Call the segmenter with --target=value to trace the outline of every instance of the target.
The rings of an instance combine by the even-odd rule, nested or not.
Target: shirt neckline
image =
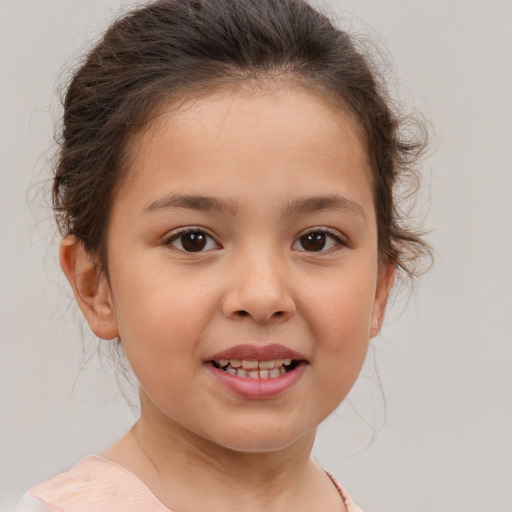
[[[125,474],[128,478],[136,483],[146,495],[162,509],[162,512],[175,512],[163,504],[155,495],[143,481],[132,472],[123,466],[115,462],[96,454],[92,454],[85,457],[79,462],[84,462],[92,460],[96,460],[101,463],[105,464]],[[333,475],[327,471],[315,460],[315,461],[326,474],[338,492],[348,512],[350,512],[350,504],[351,500],[346,491]]]

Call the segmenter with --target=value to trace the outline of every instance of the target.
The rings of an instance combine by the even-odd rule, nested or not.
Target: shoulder
[[[327,471],[327,474],[335,486],[338,490],[342,498],[346,508],[348,512],[363,512],[363,510],[356,505],[351,497],[347,491],[335,477]]]
[[[61,510],[45,503],[38,498],[28,495],[24,495],[17,505],[16,512],[61,512]]]
[[[348,512],[363,512],[363,510],[356,505],[347,491],[340,485],[339,486],[340,494],[341,494],[345,504],[347,511]]]
[[[108,510],[115,510],[125,512],[138,512],[149,509],[155,512],[171,512],[154,497],[146,486],[132,474],[123,468],[94,454],[83,459],[68,471],[61,473],[46,481],[36,485],[27,491],[26,496],[36,498],[51,508],[42,509],[26,508],[27,512],[52,511],[56,509],[65,512],[96,512]],[[30,498],[23,497],[27,503]]]

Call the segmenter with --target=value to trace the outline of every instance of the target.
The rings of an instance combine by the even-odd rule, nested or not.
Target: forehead
[[[139,194],[156,187],[193,186],[201,192],[242,194],[254,190],[263,192],[263,183],[270,180],[275,188],[290,191],[295,187],[311,187],[310,193],[325,192],[326,188],[336,185],[351,188],[356,195],[358,187],[366,193],[371,189],[371,174],[366,152],[360,136],[357,121],[343,108],[335,109],[317,95],[301,88],[281,86],[237,91],[222,90],[183,102],[177,108],[174,103],[162,109],[160,114],[144,132],[134,137],[127,149],[130,163],[123,188],[135,188]]]

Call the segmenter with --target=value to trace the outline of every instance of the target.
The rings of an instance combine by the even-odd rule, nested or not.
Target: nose
[[[284,321],[290,318],[296,312],[296,305],[287,282],[286,272],[282,265],[277,265],[277,258],[268,255],[264,257],[253,254],[250,258],[243,258],[229,269],[228,288],[222,305],[224,315],[229,318],[237,320],[247,317],[258,323],[264,323]]]

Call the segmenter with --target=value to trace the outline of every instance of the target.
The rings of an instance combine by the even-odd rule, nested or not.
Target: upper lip
[[[289,358],[295,360],[307,360],[304,355],[285,346],[277,344],[258,345],[246,344],[240,344],[216,353],[211,356],[206,360],[211,361],[219,361],[223,359],[258,360],[257,361]]]

